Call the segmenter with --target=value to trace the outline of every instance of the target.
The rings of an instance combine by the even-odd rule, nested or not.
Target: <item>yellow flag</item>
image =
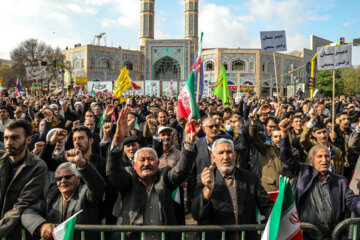
[[[121,71],[119,76],[115,84],[113,91],[114,95],[118,98],[119,98],[121,94],[129,88],[131,87],[130,77],[129,76],[129,72],[125,66]]]

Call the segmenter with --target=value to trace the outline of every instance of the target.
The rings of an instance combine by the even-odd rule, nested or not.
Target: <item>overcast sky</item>
[[[254,48],[260,48],[259,32],[266,30],[286,30],[288,51],[299,50],[304,47],[309,48],[311,34],[337,42],[342,35],[348,42],[355,38],[360,38],[360,19],[358,11],[360,7],[360,0],[354,0],[341,1],[335,0],[243,0],[200,0],[199,30],[204,32],[203,47]],[[49,44],[63,48],[79,43],[83,45],[92,43],[95,35],[101,32],[106,32],[107,46],[135,49],[139,49],[140,0],[11,0],[2,2],[0,10],[0,23],[2,34],[2,38],[0,46],[0,58],[9,59],[9,52],[22,41],[29,38],[36,38]],[[184,38],[184,0],[155,0],[155,38],[161,39]],[[360,65],[360,47],[353,47],[353,65]]]

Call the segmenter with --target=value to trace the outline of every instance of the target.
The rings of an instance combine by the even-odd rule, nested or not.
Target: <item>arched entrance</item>
[[[153,79],[160,80],[174,80],[181,79],[181,67],[178,61],[170,57],[166,56],[159,60],[154,64],[153,71]]]

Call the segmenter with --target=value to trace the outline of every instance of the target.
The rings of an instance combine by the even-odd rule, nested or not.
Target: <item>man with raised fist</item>
[[[298,158],[293,156],[288,135],[291,124],[291,119],[284,119],[279,125],[281,132],[280,159],[283,163],[291,172],[294,179],[293,186],[294,199],[298,210],[299,218],[301,222],[307,222],[312,224],[319,228],[322,233],[324,238],[328,239],[336,225],[344,219],[346,209],[355,212],[358,216],[360,213],[360,197],[352,192],[349,187],[346,178],[342,176],[330,171],[331,163],[330,151],[326,145],[318,144],[310,148],[309,155],[310,164],[299,162]],[[304,239],[314,239],[314,235],[309,237],[311,233],[304,231]]]
[[[23,226],[35,237],[40,237],[44,239],[51,239],[53,229],[55,228],[54,224],[60,224],[78,211],[83,210],[77,217],[76,224],[99,224],[98,209],[99,203],[102,199],[105,187],[105,182],[94,166],[83,157],[81,150],[77,149],[72,149],[66,152],[65,156],[68,162],[63,163],[58,166],[55,172],[55,177],[56,185],[52,185],[48,191],[44,199],[39,201],[25,210],[21,218]],[[99,239],[99,235],[89,232],[86,235],[86,239]],[[74,239],[80,239],[80,232],[74,236]]]

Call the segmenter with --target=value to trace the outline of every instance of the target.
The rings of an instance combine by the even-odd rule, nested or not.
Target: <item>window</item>
[[[194,9],[193,8],[193,2],[190,2],[190,10]]]
[[[95,68],[95,59],[93,58],[91,58],[91,67],[94,68]]]
[[[206,62],[205,65],[205,71],[214,71],[215,67],[214,68],[214,63],[210,61],[208,62]]]
[[[121,62],[117,61],[115,63],[115,70],[120,70],[120,63]]]
[[[133,63],[131,61],[127,61],[124,63],[124,67],[125,65],[126,67],[129,71],[133,71]]]
[[[144,10],[148,10],[148,3],[144,3]]]
[[[265,72],[265,64],[262,64],[262,71]]]
[[[272,62],[270,62],[267,67],[267,72],[269,73],[273,73],[274,71],[274,63]]]
[[[197,35],[198,35],[198,17],[199,16],[195,15],[195,19],[194,26],[195,24],[194,34]]]
[[[189,30],[189,34],[192,35],[193,33],[193,15],[190,15],[190,19],[189,22],[190,20]]]
[[[185,34],[188,35],[189,35],[189,17],[187,14],[185,17]]]
[[[109,60],[105,59],[101,60],[100,61],[100,68],[103,69],[110,69],[111,65]]]
[[[232,67],[232,71],[244,71],[245,69],[245,62],[240,60],[235,60],[234,62],[233,60]]]
[[[229,64],[225,63],[223,64],[226,71],[228,70],[228,65]]]
[[[250,62],[250,72],[255,72],[255,63],[254,62]]]
[[[153,11],[153,3],[150,3],[150,11]]]
[[[148,15],[145,15],[144,18],[144,35],[148,35]]]
[[[77,58],[76,57],[73,61],[73,69],[79,69],[80,67],[80,60]]]
[[[81,59],[81,68],[84,68],[84,59]]]
[[[195,2],[195,10],[199,9],[198,8],[198,3]]]
[[[149,18],[149,34],[152,35],[153,31],[153,16],[150,15]]]

